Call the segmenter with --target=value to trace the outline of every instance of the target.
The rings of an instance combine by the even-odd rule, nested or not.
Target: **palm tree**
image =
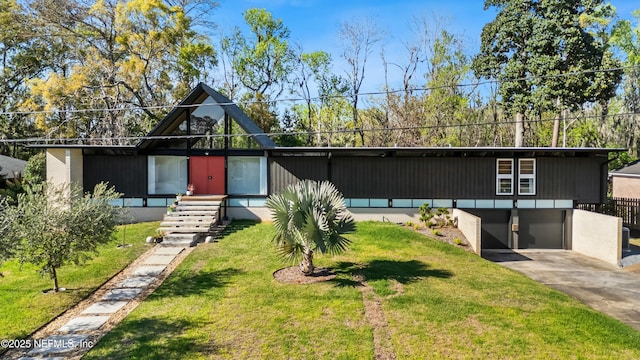
[[[355,231],[355,223],[351,215],[347,211],[343,196],[330,181],[317,182],[305,180],[288,186],[282,193],[269,196],[265,205],[270,209],[276,233],[273,240],[279,249],[280,254],[286,259],[300,261],[300,271],[307,276],[313,274],[313,252],[336,254],[345,251],[351,241],[341,235]]]

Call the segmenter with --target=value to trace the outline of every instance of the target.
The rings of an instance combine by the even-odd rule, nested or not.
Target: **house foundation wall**
[[[621,261],[622,231],[622,218],[610,216],[581,210],[574,210],[572,217],[572,250],[580,253],[606,262],[613,265],[619,266]]]
[[[347,208],[352,215],[355,221],[379,221],[397,223],[404,223],[408,221],[419,222],[419,213],[418,209],[412,208]],[[262,221],[271,221],[270,209],[264,207],[228,207],[227,212],[228,218],[239,219],[255,220]]]
[[[166,213],[166,208],[137,207],[131,207],[127,208],[129,219],[133,222],[140,222],[161,221]]]

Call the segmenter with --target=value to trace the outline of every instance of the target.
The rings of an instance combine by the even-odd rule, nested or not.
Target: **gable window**
[[[518,170],[518,178],[519,182],[518,193],[520,195],[535,195],[535,176],[536,168],[535,159],[519,159]]]
[[[514,165],[513,159],[497,159],[496,195],[513,195]]]

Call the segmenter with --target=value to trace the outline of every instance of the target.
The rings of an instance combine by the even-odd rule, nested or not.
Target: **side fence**
[[[577,208],[583,210],[614,216],[622,218],[623,225],[627,227],[640,230],[640,199],[628,198],[608,198],[607,201],[601,204],[577,204]]]

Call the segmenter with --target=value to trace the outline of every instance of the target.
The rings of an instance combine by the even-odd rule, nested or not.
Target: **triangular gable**
[[[205,101],[210,96],[225,112],[231,118],[257,143],[259,147],[263,149],[274,148],[276,145],[271,138],[264,133],[236,104],[226,97],[203,83],[199,83],[181,103],[165,116],[147,136],[147,138],[143,140],[138,144],[138,148],[147,148],[151,147],[164,136],[171,136],[176,128],[185,120],[187,109],[186,107],[192,105],[196,106]],[[159,139],[150,139],[156,137]]]

